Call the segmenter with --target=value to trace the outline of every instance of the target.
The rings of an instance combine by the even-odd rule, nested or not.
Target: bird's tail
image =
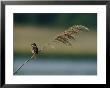
[[[35,53],[33,59],[35,59],[36,61],[37,57],[37,53],[36,55]]]

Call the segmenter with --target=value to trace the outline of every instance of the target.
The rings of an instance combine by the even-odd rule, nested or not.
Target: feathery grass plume
[[[56,40],[63,43],[67,45],[71,45],[71,44],[68,39],[69,38],[65,37],[65,35],[59,35],[54,39]]]
[[[72,45],[69,40],[73,40],[71,39],[75,40],[77,38],[75,38],[78,34],[79,36],[79,32],[88,31],[90,30],[86,27],[81,25],[73,25],[73,26],[69,28],[60,34],[58,35],[57,36],[55,39],[56,40],[63,43],[63,44],[68,45]]]

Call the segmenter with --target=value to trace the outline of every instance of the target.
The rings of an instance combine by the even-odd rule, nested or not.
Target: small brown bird
[[[38,48],[36,44],[34,43],[31,44],[32,47],[32,51],[31,49],[33,55],[34,53],[35,55],[38,54]]]

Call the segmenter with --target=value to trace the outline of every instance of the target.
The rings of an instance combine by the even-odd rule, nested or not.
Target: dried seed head
[[[76,29],[84,31],[85,30],[89,31],[90,30],[86,27],[81,25],[73,25],[72,28],[73,30]]]
[[[73,26],[63,32],[56,36],[57,37],[53,40],[56,40],[65,44],[66,45],[71,45],[71,42],[70,44],[69,40],[74,39],[75,41],[75,36],[80,34],[78,33],[81,32],[82,32],[86,30],[86,31],[90,31],[89,30],[87,27],[80,25],[73,25]]]

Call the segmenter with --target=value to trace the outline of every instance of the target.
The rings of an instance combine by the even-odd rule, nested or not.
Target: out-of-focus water
[[[32,60],[28,63],[24,65],[22,69],[20,69],[18,73],[15,75],[97,75],[97,60],[95,59],[90,58],[88,59],[75,59],[71,60],[65,59],[60,59],[56,58],[58,59],[40,59]],[[17,58],[15,59],[14,60],[13,68],[14,72],[15,72],[19,65],[20,65],[27,59],[25,58]]]

